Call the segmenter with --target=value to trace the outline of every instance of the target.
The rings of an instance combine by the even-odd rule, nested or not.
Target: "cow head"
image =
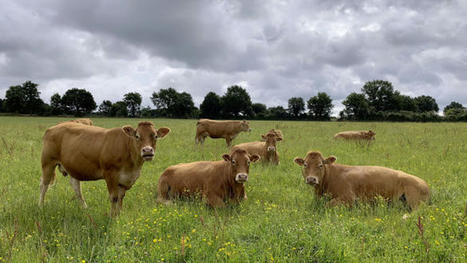
[[[261,135],[262,137],[262,139],[265,143],[266,148],[268,152],[275,152],[276,150],[276,142],[282,140],[282,138],[273,133],[268,133],[265,135]]]
[[[233,151],[230,155],[225,153],[222,157],[225,161],[230,163],[232,173],[231,174],[234,178],[235,182],[240,183],[245,183],[248,179],[249,170],[250,162],[255,162],[259,160],[260,156],[256,154],[249,155],[247,151],[240,149]]]
[[[305,183],[312,185],[319,185],[322,181],[325,174],[325,169],[326,169],[325,165],[331,165],[336,161],[336,157],[330,156],[327,158],[325,160],[320,152],[308,152],[305,159],[297,157],[294,160],[295,163],[299,165],[304,167],[302,171],[302,174],[305,180]]]
[[[249,126],[249,122],[245,121],[247,120],[242,120],[240,124],[241,128],[242,131],[247,132],[245,131],[251,132],[251,128]]]
[[[375,138],[376,133],[371,130],[370,129],[367,133],[367,136],[372,140],[376,139]]]
[[[156,131],[152,122],[140,122],[137,128],[135,129],[130,126],[125,126],[122,128],[126,135],[130,136],[134,141],[138,150],[140,151],[140,154],[144,161],[151,161],[154,156],[156,145],[156,140],[165,137],[170,131],[170,129],[165,127],[160,128]]]

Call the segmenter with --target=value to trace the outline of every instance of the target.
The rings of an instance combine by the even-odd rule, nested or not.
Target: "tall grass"
[[[260,134],[272,128],[282,129],[285,138],[278,146],[281,161],[278,167],[253,164],[250,170],[250,178],[246,186],[248,199],[237,206],[231,205],[224,209],[211,209],[198,200],[190,201],[177,201],[175,205],[165,206],[156,203],[157,181],[163,170],[172,164],[202,160],[219,160],[226,149],[224,140],[207,139],[203,147],[194,145],[195,120],[177,120],[161,119],[151,120],[157,125],[170,127],[173,131],[157,144],[155,161],[144,164],[141,176],[125,198],[122,214],[117,219],[110,219],[108,195],[104,181],[82,182],[83,194],[90,208],[83,210],[75,199],[67,178],[57,174],[56,184],[48,191],[45,205],[41,210],[37,205],[39,193],[41,138],[46,128],[64,120],[59,118],[0,117],[0,262],[225,262],[465,262],[467,249],[465,208],[467,179],[467,123],[376,123],[296,122],[251,121],[253,132],[240,134],[233,144],[260,139]],[[361,203],[351,209],[344,207],[326,208],[324,200],[317,200],[309,186],[304,183],[300,170],[292,161],[295,156],[304,156],[307,150],[320,150],[325,155],[336,155],[338,163],[357,165],[380,165],[402,170],[420,177],[427,181],[432,191],[432,205],[423,205],[405,220],[406,208],[400,203],[389,205],[382,200],[373,205]],[[332,136],[340,130],[371,129],[377,133],[375,142],[369,146],[333,140]],[[138,123],[136,119],[94,119],[95,126],[112,127]]]

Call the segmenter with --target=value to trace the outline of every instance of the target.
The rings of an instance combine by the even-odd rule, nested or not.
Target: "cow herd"
[[[70,175],[70,183],[78,199],[85,208],[86,204],[81,192],[80,181],[87,181],[105,179],[108,189],[112,216],[118,215],[121,209],[126,191],[130,189],[139,176],[144,162],[153,160],[157,140],[166,136],[171,129],[163,127],[156,129],[152,122],[140,122],[136,128],[129,126],[107,129],[95,126],[90,119],[79,119],[61,123],[47,129],[43,138],[43,146],[41,159],[42,169],[39,204],[43,205],[46,192],[54,180],[56,167],[65,176]],[[168,205],[174,198],[200,196],[210,207],[223,207],[228,202],[239,202],[247,198],[244,185],[248,178],[250,164],[259,161],[276,165],[280,164],[276,144],[284,139],[281,130],[272,129],[261,136],[261,141],[244,143],[231,147],[230,153],[222,154],[222,161],[201,161],[189,163],[182,163],[168,167],[159,178],[157,193],[157,201]],[[378,166],[353,166],[337,164],[334,156],[324,157],[319,151],[309,151],[304,158],[296,157],[293,161],[302,167],[302,173],[306,183],[312,186],[318,197],[326,196],[330,198],[329,206],[341,204],[352,206],[356,200],[367,201],[379,196],[389,201],[401,200],[406,203],[409,209],[415,209],[420,203],[429,201],[430,191],[426,182],[418,177],[400,171]],[[203,143],[206,137],[225,139],[229,148],[233,139],[242,131],[251,131],[248,121],[220,121],[201,119],[196,124],[195,144]],[[354,140],[374,140],[375,133],[371,130],[340,132],[333,137]]]

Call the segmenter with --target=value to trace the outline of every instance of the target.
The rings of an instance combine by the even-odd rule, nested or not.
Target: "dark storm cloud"
[[[454,99],[467,105],[467,53],[464,46],[467,41],[467,3],[463,1],[343,1],[227,1],[215,0],[193,1],[115,1],[107,0],[61,1],[57,0],[37,1],[12,1],[0,0],[0,95],[10,86],[30,79],[39,83],[45,101],[55,92],[62,93],[74,86],[90,89],[99,103],[104,99],[118,100],[129,90],[142,92],[144,104],[150,104],[149,98],[152,92],[169,86],[191,93],[198,105],[208,91],[213,91],[222,94],[230,84],[240,84],[247,88],[255,102],[286,106],[288,98],[300,95],[306,99],[320,91],[329,93],[338,107],[348,93],[359,90],[367,80],[386,79],[392,81],[395,88],[413,97],[423,94],[434,96],[442,107]]]

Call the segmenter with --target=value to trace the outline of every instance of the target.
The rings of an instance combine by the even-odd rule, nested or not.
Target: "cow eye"
[[[319,164],[319,168],[322,168],[323,166],[323,164]]]
[[[235,165],[236,163],[236,161],[234,160],[232,160],[232,164]]]
[[[304,163],[304,167],[306,168],[308,166],[307,163]]]
[[[137,138],[135,139],[140,139],[140,136],[137,132],[135,136]]]
[[[154,139],[157,139],[159,137],[155,134],[152,135]]]
[[[250,161],[249,162],[248,160],[247,165],[250,166]]]

